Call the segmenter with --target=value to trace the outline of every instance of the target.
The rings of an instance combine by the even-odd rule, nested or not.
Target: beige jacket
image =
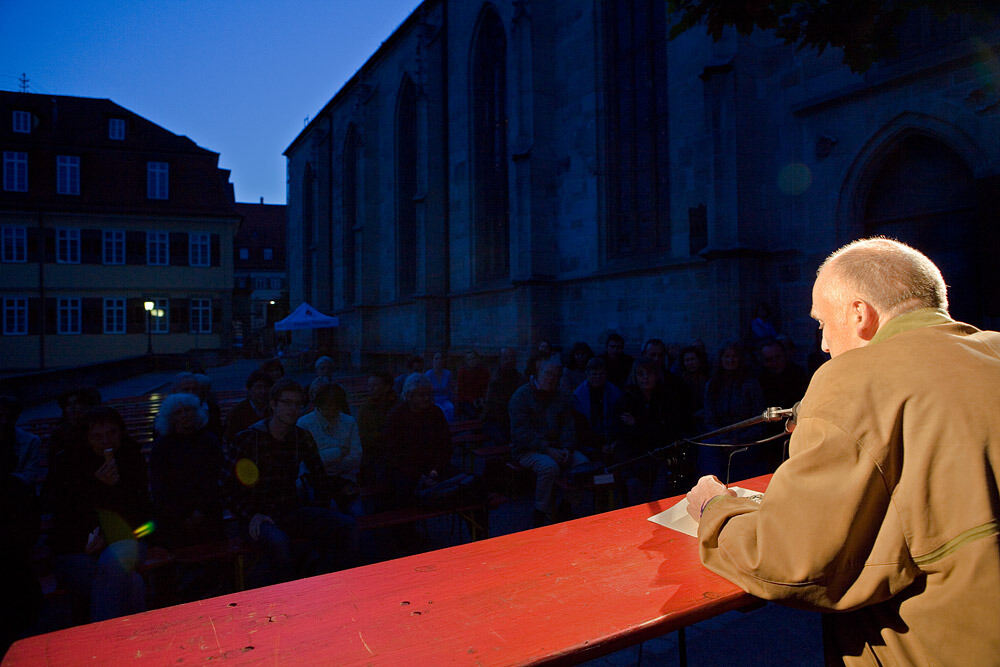
[[[840,612],[823,617],[828,662],[851,664],[1000,665],[1000,539],[998,533],[1000,454],[1000,335],[952,321],[940,311],[923,308],[888,321],[868,346],[841,354],[818,369],[802,402],[788,460],[777,470],[761,504],[727,497],[716,498],[706,509],[698,531],[704,565],[757,596],[809,609]]]

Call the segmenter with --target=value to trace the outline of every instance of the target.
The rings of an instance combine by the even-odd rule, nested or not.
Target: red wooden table
[[[64,665],[134,661],[155,664],[199,664],[223,660],[273,664],[450,664],[505,665],[574,662],[593,658],[743,606],[755,599],[700,565],[695,539],[646,521],[681,498],[676,498],[400,559],[27,638],[12,645],[3,665]],[[756,491],[765,489],[769,475],[738,484]]]

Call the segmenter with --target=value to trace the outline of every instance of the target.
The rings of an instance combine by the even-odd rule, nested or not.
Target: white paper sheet
[[[685,498],[666,510],[648,518],[648,520],[663,526],[697,538],[698,525],[687,512],[688,502]],[[739,487],[735,486],[729,488],[737,493],[737,497],[751,497],[759,502],[763,497],[763,493]]]

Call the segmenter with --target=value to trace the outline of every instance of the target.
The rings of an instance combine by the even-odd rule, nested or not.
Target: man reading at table
[[[799,409],[788,460],[775,472],[761,505],[735,497],[714,477],[703,477],[688,495],[688,510],[699,524],[700,555],[705,565],[760,598],[784,601],[802,608],[842,613],[824,615],[824,647],[828,663],[986,665],[1000,661],[1000,549],[998,543],[1000,444],[1000,334],[980,330],[949,318],[946,287],[939,270],[927,257],[906,245],[886,239],[864,239],[840,248],[821,265],[813,290],[811,315],[823,329],[823,349],[833,357],[815,373]]]

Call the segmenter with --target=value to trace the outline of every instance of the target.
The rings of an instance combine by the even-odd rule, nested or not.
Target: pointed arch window
[[[472,53],[472,107],[473,217],[475,282],[479,284],[505,278],[509,275],[509,203],[506,88],[506,39],[503,26],[495,11],[488,7],[481,16]]]

